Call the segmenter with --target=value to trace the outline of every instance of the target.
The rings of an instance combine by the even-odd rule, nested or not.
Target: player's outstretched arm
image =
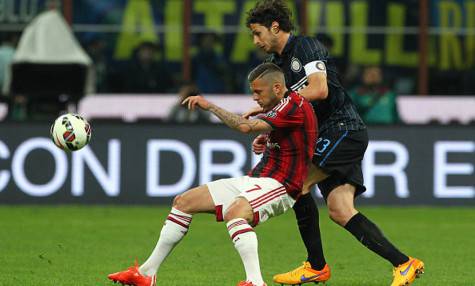
[[[198,106],[204,110],[208,110],[214,114],[224,123],[231,128],[243,133],[263,133],[271,131],[272,127],[264,121],[259,119],[247,119],[226,110],[208,101],[201,96],[191,96],[184,100],[181,104],[187,104],[190,110],[194,110]]]
[[[227,111],[211,103],[209,111],[210,111],[214,114],[224,123],[231,128],[235,129],[243,133],[264,133],[272,131],[272,127],[264,121],[259,119],[247,119],[242,117],[238,115]]]

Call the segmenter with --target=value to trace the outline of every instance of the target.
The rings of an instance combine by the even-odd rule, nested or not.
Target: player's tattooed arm
[[[197,107],[211,112],[217,116],[220,120],[228,126],[243,133],[263,133],[268,132],[272,130],[272,128],[269,124],[262,120],[256,119],[249,120],[238,115],[230,112],[213,104],[205,99],[204,97],[197,95],[199,96],[191,96],[183,100],[182,104],[188,106],[188,109],[193,110]]]
[[[268,132],[272,130],[272,128],[269,124],[262,120],[258,119],[248,119],[244,118],[239,115],[232,113],[221,108],[211,103],[208,110],[214,114],[224,123],[231,128],[239,131],[243,133],[259,133]]]

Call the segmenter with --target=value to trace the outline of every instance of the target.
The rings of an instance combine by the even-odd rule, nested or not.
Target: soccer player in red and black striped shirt
[[[215,212],[217,219],[226,221],[228,232],[243,262],[247,278],[237,286],[265,286],[260,269],[257,247],[257,238],[252,227],[273,217],[281,214],[292,207],[298,199],[313,155],[316,138],[316,116],[310,103],[298,94],[287,90],[283,72],[276,64],[266,63],[260,65],[249,74],[253,100],[261,106],[266,113],[255,119],[247,119],[227,111],[209,102],[201,96],[189,96],[183,103],[188,105],[189,109],[199,108],[210,111],[231,128],[244,133],[266,133],[268,148],[261,161],[247,176],[217,180],[192,189],[175,198],[172,209],[163,227],[157,244],[151,255],[144,264],[132,266],[127,270],[109,275],[109,279],[126,284],[141,286],[156,285],[156,273],[164,260],[187,232],[194,214]]]
[[[306,146],[307,142],[311,142],[312,137],[316,141],[316,126],[311,126],[316,123],[315,116],[311,105],[302,97],[296,93],[288,91],[278,105],[266,113],[257,117],[270,125],[273,129],[267,137],[267,147],[262,159],[249,173],[249,176],[256,177],[271,177],[282,183],[286,186],[287,191],[292,197],[297,198],[300,194],[307,170],[313,156],[313,146]]]

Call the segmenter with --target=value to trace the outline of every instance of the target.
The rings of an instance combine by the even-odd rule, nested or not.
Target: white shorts
[[[254,214],[253,226],[265,221],[272,217],[280,215],[294,206],[295,201],[292,197],[288,195],[283,185],[275,179],[267,177],[256,178],[256,177],[243,176],[235,178],[221,179],[206,184],[208,188],[215,205],[216,211],[216,217],[218,221],[223,221],[223,216],[231,204],[239,197],[243,197],[248,200],[253,210]]]

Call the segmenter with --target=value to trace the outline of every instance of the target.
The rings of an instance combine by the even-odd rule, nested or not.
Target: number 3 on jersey
[[[330,139],[318,138],[316,145],[316,149],[314,154],[318,156],[322,156],[322,155],[326,150],[331,143]]]

